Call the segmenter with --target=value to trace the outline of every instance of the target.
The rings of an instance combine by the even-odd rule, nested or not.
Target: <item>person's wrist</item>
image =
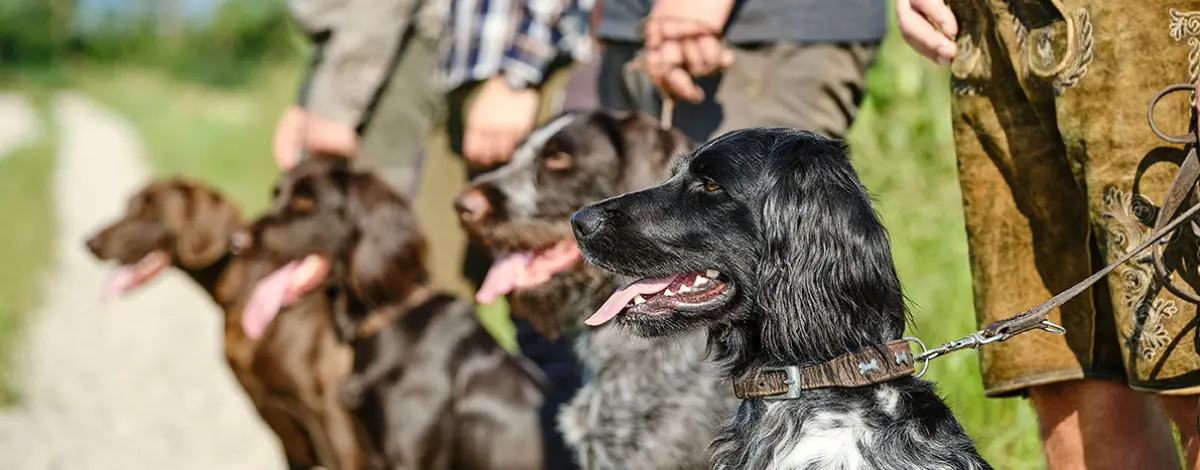
[[[537,86],[529,80],[523,77],[519,74],[509,73],[505,71],[501,71],[493,78],[506,87],[509,91],[518,92],[534,89]]]

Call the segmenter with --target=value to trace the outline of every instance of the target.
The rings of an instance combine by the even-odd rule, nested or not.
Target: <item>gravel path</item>
[[[34,141],[38,136],[38,125],[36,111],[27,98],[23,95],[16,93],[0,93],[0,160],[2,160],[13,151]]]
[[[19,408],[0,413],[0,467],[27,470],[281,469],[285,467],[278,444],[253,409],[222,359],[219,314],[206,295],[183,275],[173,270],[123,299],[102,306],[96,299],[108,270],[85,251],[83,243],[87,235],[120,213],[126,198],[148,180],[136,133],[121,118],[84,96],[67,93],[56,98],[53,108],[61,139],[53,186],[57,215],[57,269],[45,283],[43,308],[31,315],[18,348],[18,374],[24,402]]]

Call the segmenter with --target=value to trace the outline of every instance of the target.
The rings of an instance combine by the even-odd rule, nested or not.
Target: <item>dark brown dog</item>
[[[300,163],[279,181],[276,203],[241,239],[252,251],[267,254],[280,262],[321,259],[331,267],[329,283],[339,285],[332,296],[338,303],[333,312],[342,338],[354,347],[354,371],[341,391],[345,405],[354,410],[389,468],[541,470],[542,462],[538,409],[543,397],[540,374],[503,350],[478,321],[470,303],[435,290],[429,282],[423,259],[426,243],[405,200],[372,173],[353,168],[342,158],[315,158]],[[296,284],[313,284],[297,271]]]
[[[322,295],[307,295],[297,301],[282,318],[257,336],[244,333],[242,319],[255,284],[276,266],[264,260],[231,255],[229,239],[242,225],[237,207],[216,191],[200,183],[174,178],[152,182],[129,200],[125,214],[88,240],[87,246],[97,258],[121,263],[105,290],[107,295],[118,295],[148,282],[170,265],[180,269],[201,285],[224,311],[224,352],[230,367],[263,418],[281,440],[290,469],[306,469],[320,466],[332,470],[357,470],[362,466],[352,418],[339,405],[334,392],[350,368],[350,351],[338,341],[329,318],[327,299]]]

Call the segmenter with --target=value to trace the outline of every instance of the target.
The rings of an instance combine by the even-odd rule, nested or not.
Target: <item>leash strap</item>
[[[644,109],[641,104],[631,84],[635,78],[635,73],[646,71],[644,59],[640,57],[626,63],[623,69],[623,74],[622,79],[619,84],[620,91],[626,101],[633,109],[638,110]],[[668,130],[673,127],[674,99],[659,90],[662,98],[662,105],[660,109],[659,118],[662,128]]]

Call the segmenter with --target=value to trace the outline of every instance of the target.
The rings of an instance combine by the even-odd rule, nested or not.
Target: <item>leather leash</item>
[[[638,110],[642,109],[639,101],[630,84],[637,72],[645,72],[645,63],[643,58],[637,58],[625,64],[622,79],[619,84],[621,93],[626,101],[634,110]],[[663,129],[670,130],[673,126],[673,116],[675,104],[674,99],[659,90],[662,98],[662,105],[660,109],[659,120]]]
[[[1176,84],[1163,89],[1155,95],[1148,106],[1147,118],[1154,133],[1167,142],[1187,144],[1188,151],[1179,171],[1167,192],[1150,236],[1110,264],[1073,286],[1044,302],[1016,315],[990,323],[980,330],[930,349],[916,337],[905,337],[888,343],[851,352],[822,363],[804,367],[794,366],[766,367],[734,381],[735,396],[744,399],[796,399],[803,390],[823,388],[853,388],[886,382],[912,374],[915,370],[914,362],[922,362],[922,369],[914,375],[920,378],[927,370],[929,361],[946,354],[965,349],[977,349],[986,344],[1010,339],[1019,334],[1038,329],[1057,334],[1065,334],[1065,328],[1049,320],[1050,311],[1073,299],[1104,278],[1118,267],[1157,244],[1159,248],[1152,252],[1156,275],[1164,286],[1173,293],[1193,303],[1200,303],[1200,298],[1173,285],[1162,260],[1161,248],[1171,240],[1169,236],[1182,224],[1189,221],[1200,212],[1200,204],[1195,204],[1172,219],[1185,200],[1189,199],[1200,177],[1200,162],[1195,148],[1200,139],[1197,133],[1196,114],[1192,116],[1189,134],[1182,136],[1170,136],[1160,131],[1153,119],[1153,108],[1163,97],[1174,92],[1197,89],[1193,84]],[[922,351],[910,356],[912,343],[916,343]]]

